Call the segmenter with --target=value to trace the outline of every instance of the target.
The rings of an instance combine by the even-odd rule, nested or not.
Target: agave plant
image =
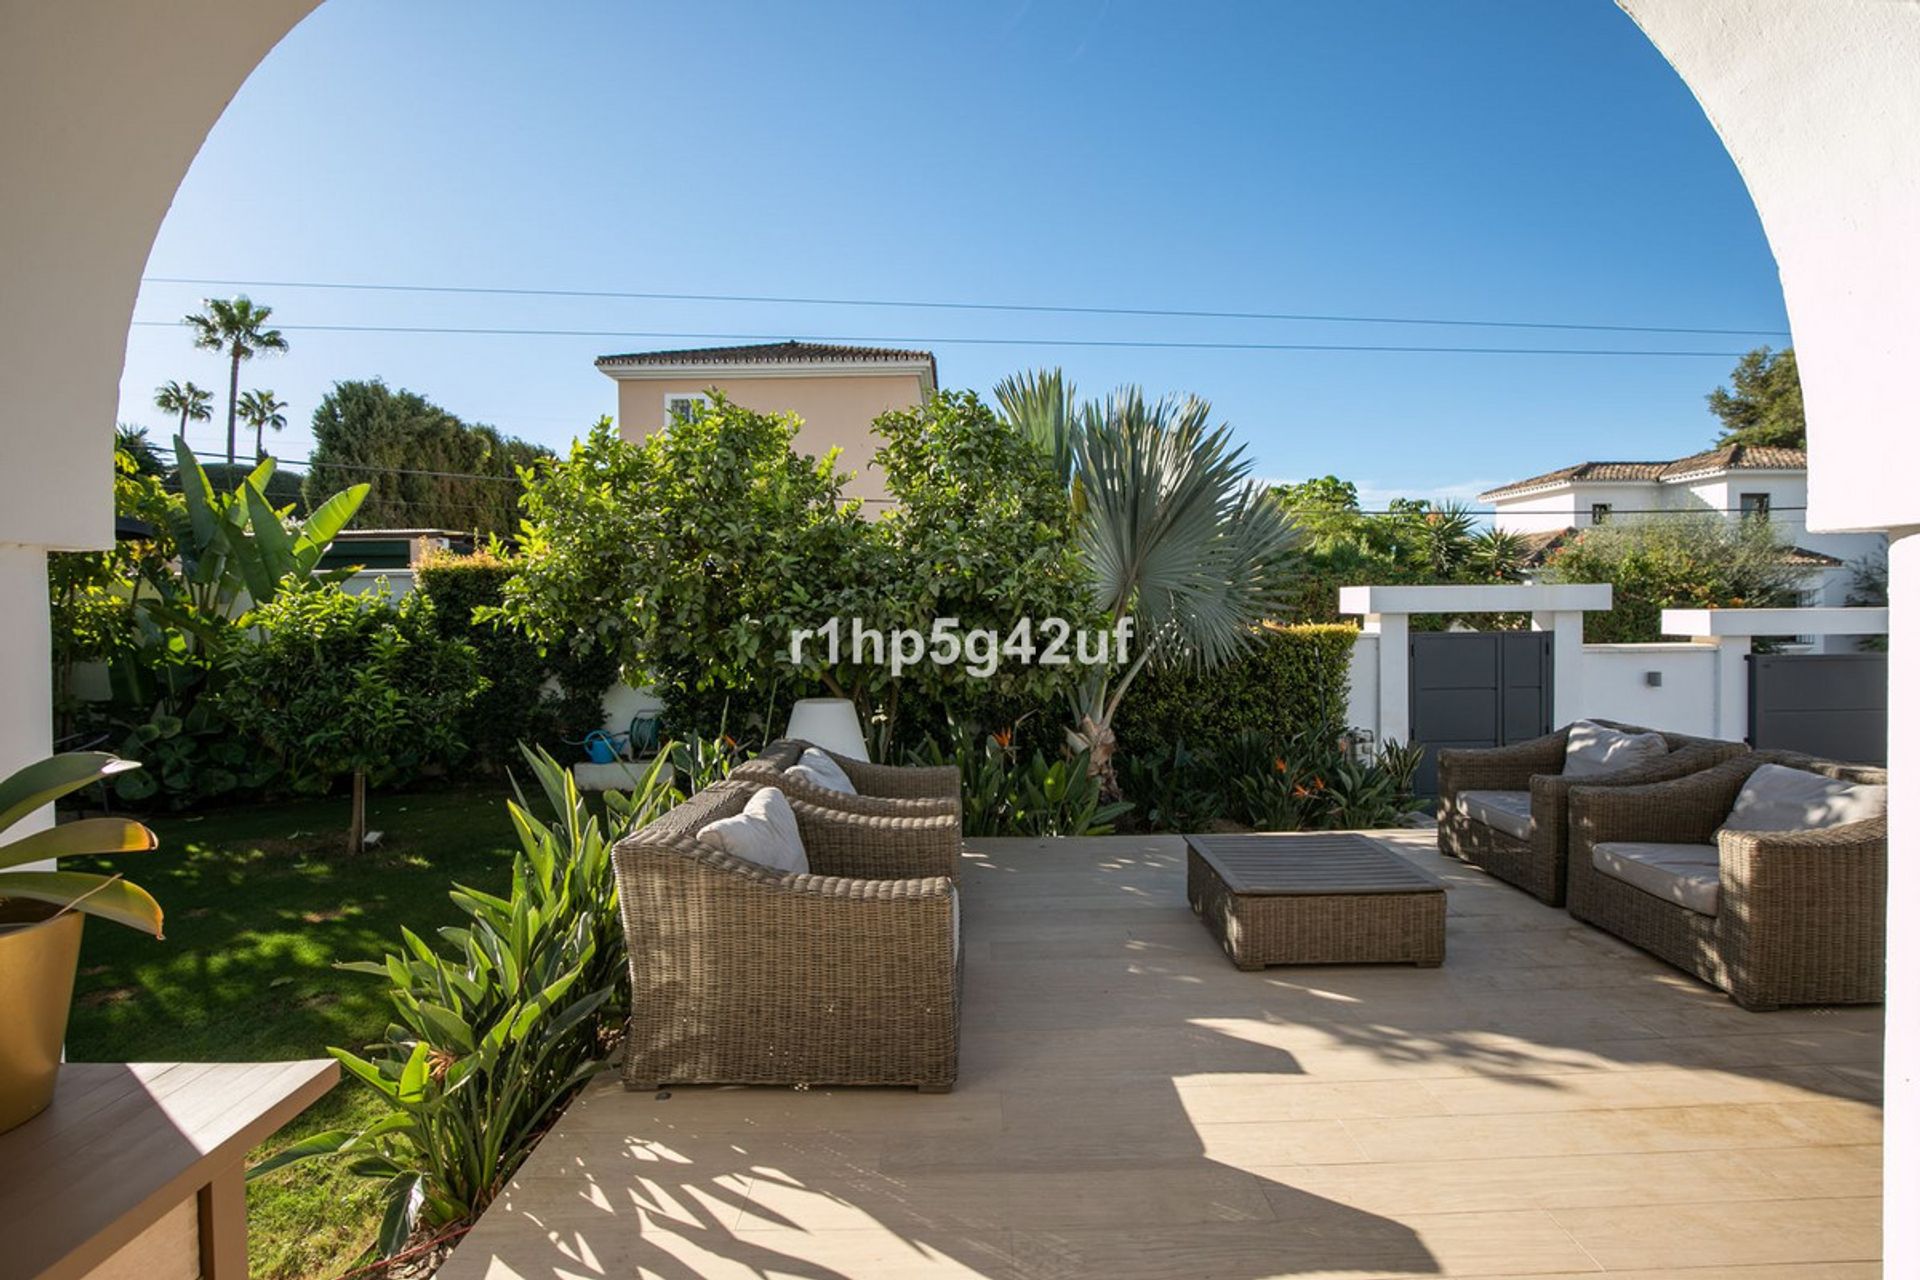
[[[25,865],[61,858],[116,855],[148,851],[158,847],[155,835],[141,823],[116,816],[81,819],[38,831],[0,845],[0,906],[22,901],[50,904],[56,912],[70,909],[132,927],[160,937],[164,914],[149,893],[118,876],[62,870],[24,870]],[[98,751],[60,754],[25,767],[0,782],[0,833],[6,832],[30,814],[82,788],[142,766]]]

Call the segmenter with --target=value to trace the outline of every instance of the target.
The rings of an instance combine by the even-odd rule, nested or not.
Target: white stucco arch
[[[264,56],[319,0],[169,0],[164,4],[94,0],[0,0],[0,411],[0,769],[47,751],[50,715],[44,552],[106,545],[111,533],[108,453],[128,326],[145,260],[179,183],[220,112]],[[1920,352],[1920,0],[1618,0],[1698,96],[1748,185],[1779,265],[1807,397],[1811,450],[1809,523],[1820,528],[1904,531],[1893,550],[1893,705],[1920,708],[1920,455],[1909,391]],[[1893,929],[1888,1084],[1888,1275],[1920,1275],[1920,1232],[1901,1210],[1920,1199],[1920,1133],[1916,1133],[1920,947]],[[1897,730],[1891,747],[1894,788],[1893,910],[1897,919],[1920,912],[1920,746]]]

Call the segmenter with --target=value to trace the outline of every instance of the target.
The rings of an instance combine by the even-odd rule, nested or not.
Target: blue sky
[[[1539,356],[1069,347],[1046,340],[1491,346],[1737,352],[1786,327],[1776,271],[1746,190],[1695,102],[1653,48],[1608,0],[1532,4],[1410,0],[1158,4],[1137,0],[525,4],[330,0],[265,61],[212,132],[156,241],[148,276],[1013,303],[1735,328],[1731,336],[336,291],[264,286],[246,289],[288,326],[293,352],[242,371],[292,404],[279,454],[304,458],[310,412],[334,380],[378,376],[513,433],[558,447],[614,406],[614,388],[590,363],[604,352],[700,344],[698,340],[301,332],[303,323],[851,338],[932,347],[945,385],[985,389],[1010,370],[1060,363],[1085,392],[1125,382],[1207,396],[1273,479],[1339,473],[1370,495],[1455,496],[1591,456],[1676,457],[1712,440],[1703,395],[1725,378],[1732,356]],[[136,326],[130,334],[120,416],[165,431],[151,389],[188,376],[225,397],[225,367],[173,328]],[[174,321],[213,288],[148,282],[135,318]],[[225,418],[191,434],[211,447]]]

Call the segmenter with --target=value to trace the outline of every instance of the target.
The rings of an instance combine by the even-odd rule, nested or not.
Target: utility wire
[[[1770,328],[1724,328],[1473,319],[1454,317],[1369,315],[947,301],[916,299],[879,299],[766,295],[426,285],[335,281],[282,281],[163,276],[147,276],[146,283],[226,288],[266,288],[465,295],[739,303],[1045,314],[1437,326],[1537,330],[1737,336],[1790,336],[1789,331]]]
[[[1728,351],[1361,344],[1267,343],[1253,342],[962,337],[821,336],[807,341],[867,344],[911,344],[917,347],[968,345],[1047,347],[1264,351],[1284,352],[1520,355],[1738,359],[1746,352]],[[544,337],[751,342],[781,342],[793,340],[790,335],[763,334],[475,327],[330,324],[287,324],[278,327],[288,332],[337,332],[430,335]],[[134,320],[134,327],[176,327],[180,321]]]

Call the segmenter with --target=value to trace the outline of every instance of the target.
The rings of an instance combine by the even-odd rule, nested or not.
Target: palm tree
[[[1517,581],[1522,578],[1528,547],[1526,539],[1512,530],[1495,527],[1481,531],[1473,537],[1467,563],[1477,572],[1493,581]]]
[[[147,428],[123,422],[116,425],[116,454],[125,453],[132,461],[135,474],[156,477],[164,476],[166,469],[165,464],[153,448]]]
[[[1056,369],[1023,372],[1004,379],[993,388],[1003,419],[1033,442],[1052,460],[1063,487],[1071,483],[1079,426],[1076,416],[1074,384],[1065,380],[1062,370]]]
[[[277,432],[286,428],[287,420],[281,411],[288,407],[286,402],[278,401],[273,391],[256,389],[246,392],[239,400],[239,414],[256,432],[256,459],[264,459],[264,430],[270,427]]]
[[[211,419],[211,392],[198,387],[189,380],[185,383],[170,381],[156,390],[155,405],[164,412],[180,414],[179,434],[184,437],[189,420],[204,421]]]
[[[194,345],[199,348],[225,352],[231,360],[227,432],[227,461],[229,468],[235,465],[239,367],[242,361],[251,359],[257,352],[285,352],[289,345],[279,330],[264,327],[272,312],[272,307],[255,305],[245,294],[232,299],[207,299],[203,311],[186,316],[183,321],[194,330]]]
[[[1114,717],[1132,681],[1149,662],[1192,661],[1204,669],[1220,665],[1250,642],[1257,625],[1283,611],[1297,538],[1288,517],[1254,485],[1244,447],[1231,446],[1229,428],[1208,426],[1209,404],[1195,397],[1149,403],[1131,386],[1083,409],[1077,426],[1074,471],[1084,498],[1079,540],[1090,570],[1095,604],[1135,640],[1125,660],[1093,673],[1076,698],[1077,723],[1068,740],[1075,750],[1087,750],[1095,773],[1110,788]]]

